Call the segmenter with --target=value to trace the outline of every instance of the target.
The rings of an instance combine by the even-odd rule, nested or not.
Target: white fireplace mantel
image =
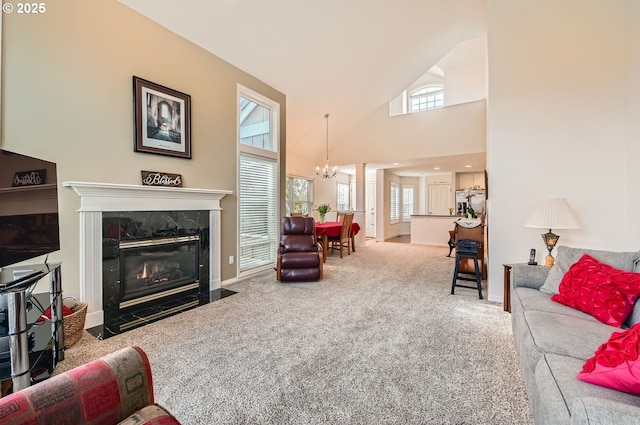
[[[220,219],[220,202],[223,197],[234,192],[226,190],[218,190],[117,184],[67,181],[62,183],[63,187],[71,187],[81,199],[81,205],[78,211],[80,216],[80,250],[79,257],[80,279],[80,299],[88,303],[88,313],[84,327],[89,328],[104,324],[102,296],[102,212],[129,211],[176,211],[209,210],[210,230],[210,290],[219,288],[221,280]]]
[[[171,210],[197,210],[220,209],[219,201],[226,195],[232,194],[232,191],[189,188],[131,185],[68,181],[63,182],[63,186],[72,188],[81,198],[81,206],[79,211],[144,211],[167,210],[167,202],[172,205]]]

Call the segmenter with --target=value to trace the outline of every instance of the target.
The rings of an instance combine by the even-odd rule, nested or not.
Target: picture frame
[[[135,132],[134,151],[158,154],[191,159],[191,96],[133,75],[134,101],[134,124]]]

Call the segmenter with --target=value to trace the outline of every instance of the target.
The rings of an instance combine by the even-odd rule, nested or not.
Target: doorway
[[[449,209],[452,203],[451,196],[451,184],[437,184],[428,186],[428,214],[433,215],[449,215]]]

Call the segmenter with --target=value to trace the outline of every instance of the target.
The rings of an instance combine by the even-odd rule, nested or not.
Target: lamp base
[[[550,267],[554,266],[554,257],[550,254],[546,256],[545,261],[546,259],[545,266],[546,267],[550,268]]]

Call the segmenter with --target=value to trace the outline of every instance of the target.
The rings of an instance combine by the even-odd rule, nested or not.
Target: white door
[[[449,209],[452,205],[451,198],[451,184],[442,184],[440,185],[428,185],[428,214],[439,215],[449,215]]]
[[[376,238],[376,209],[375,211],[376,203],[376,182],[367,182],[366,197],[365,201],[366,207],[366,229],[365,236],[367,237]]]

